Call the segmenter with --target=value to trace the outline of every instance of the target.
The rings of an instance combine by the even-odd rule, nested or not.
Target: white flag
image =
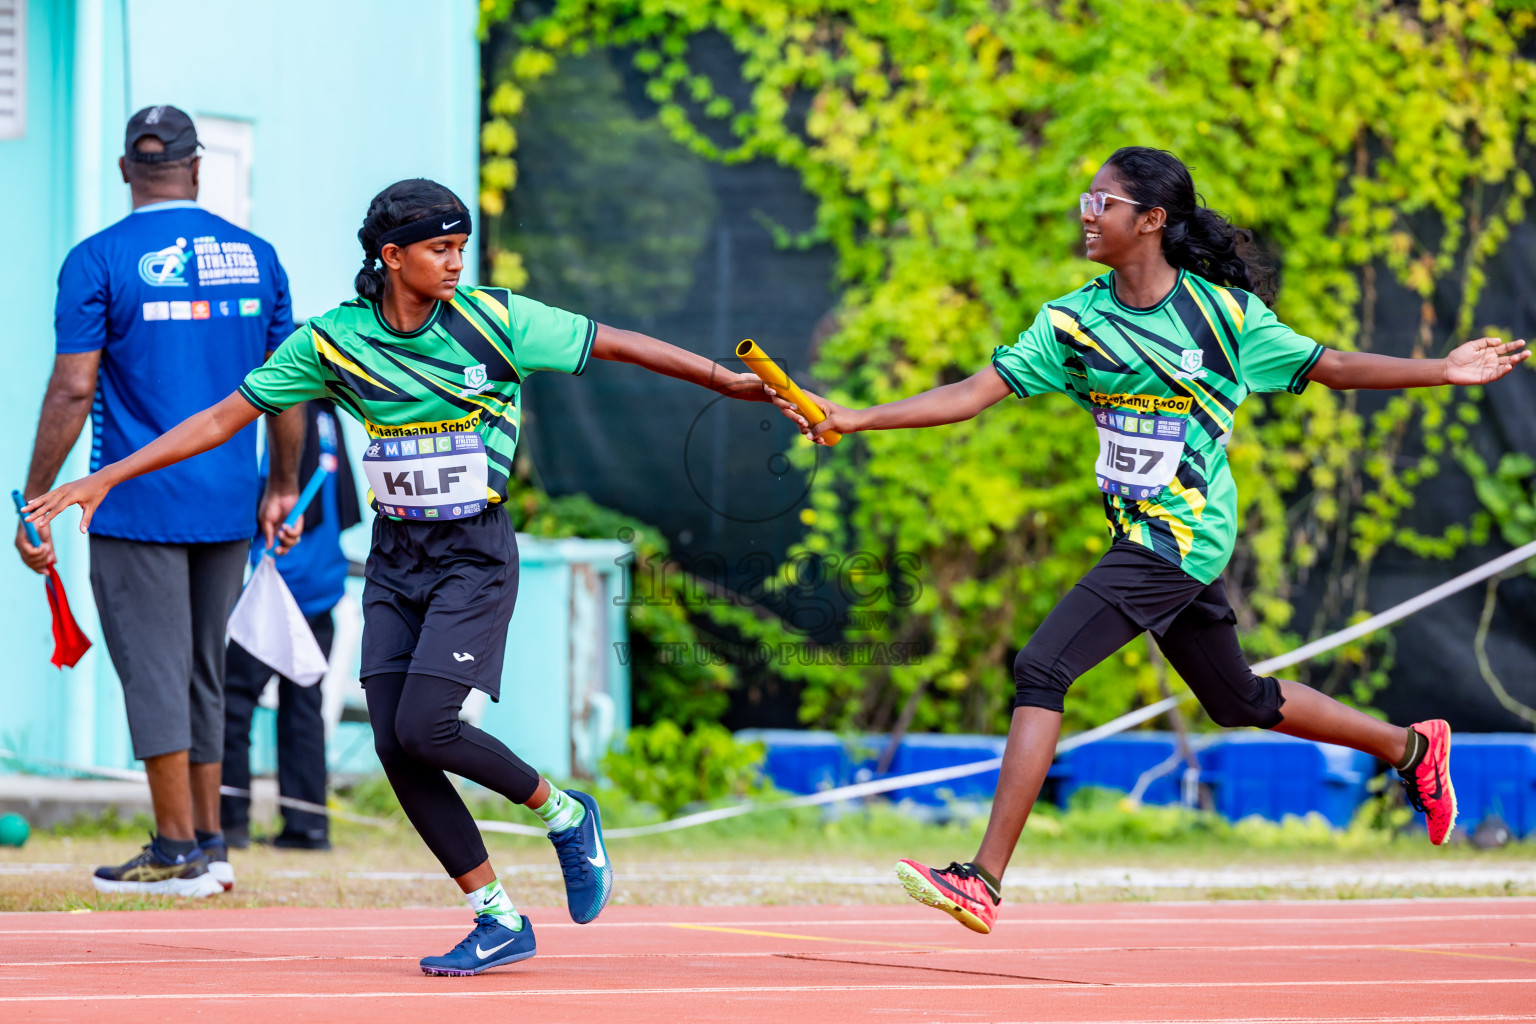
[[[228,623],[228,637],[277,673],[303,686],[313,686],[323,678],[328,668],[327,661],[304,616],[280,575],[273,557],[265,556],[259,562],[234,609]]]

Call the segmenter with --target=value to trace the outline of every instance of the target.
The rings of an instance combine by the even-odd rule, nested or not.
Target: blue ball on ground
[[[27,820],[19,815],[13,813],[0,816],[0,845],[19,847],[23,846],[29,837],[30,829]]]

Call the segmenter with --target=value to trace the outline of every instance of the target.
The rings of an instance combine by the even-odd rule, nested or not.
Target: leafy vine
[[[1206,200],[1263,237],[1284,272],[1277,313],[1297,330],[1334,347],[1432,355],[1473,330],[1488,264],[1529,203],[1536,67],[1520,50],[1536,23],[1528,4],[1476,0],[1066,0],[1042,5],[953,0],[559,0],[526,16],[511,0],[482,0],[484,28],[511,24],[520,44],[488,74],[480,205],[494,220],[516,180],[516,126],[528,94],[569,56],[601,51],[630,55],[671,139],[694,154],[727,164],[764,159],[795,169],[819,206],[810,240],[833,246],[843,294],[835,333],[823,344],[815,374],[832,397],[855,405],[891,400],[973,371],[1031,320],[1036,308],[1100,271],[1077,252],[1073,197],[1107,154],[1128,142],[1168,147],[1191,165]],[[932,584],[859,639],[921,644],[925,659],[859,671],[787,664],[780,671],[803,682],[802,719],[835,727],[992,731],[1007,727],[1009,656],[1107,544],[1091,473],[1092,431],[1057,427],[1077,414],[1063,399],[1008,403],[973,421],[936,430],[858,435],[825,462],[809,500],[805,552],[857,549],[917,552]],[[1371,565],[1388,545],[1441,560],[1497,531],[1508,541],[1536,529],[1529,459],[1506,455],[1491,469],[1468,441],[1480,394],[1427,388],[1372,404],[1314,387],[1301,396],[1248,403],[1229,450],[1245,526],[1230,573],[1246,649],[1263,657],[1366,613]],[[1138,645],[1130,645],[1083,680],[1068,705],[1069,726],[1090,726],[1156,695],[1156,671]],[[1470,478],[1485,511],[1428,536],[1404,522],[1418,490],[1446,468],[1447,458]],[[1365,706],[1385,680],[1390,641],[1352,645],[1307,669],[1312,682]],[[702,34],[723,35],[738,56],[749,100],[737,104],[689,59]],[[775,639],[783,626],[743,608],[710,606],[707,614],[753,638]],[[518,288],[527,280],[519,252],[491,246],[487,269],[494,282]],[[1294,601],[1313,573],[1325,573],[1322,602],[1308,622],[1297,622]],[[1416,324],[1408,337],[1384,337],[1375,320],[1384,307]]]

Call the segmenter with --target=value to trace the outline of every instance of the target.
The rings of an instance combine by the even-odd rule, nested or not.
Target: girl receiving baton
[[[904,859],[895,869],[910,896],[985,934],[996,919],[1002,877],[1055,754],[1066,690],[1074,680],[1142,632],[1151,631],[1168,659],[1218,725],[1255,727],[1356,748],[1395,765],[1413,806],[1425,814],[1431,842],[1441,844],[1454,826],[1456,807],[1449,771],[1450,730],[1441,719],[1400,727],[1377,720],[1298,683],[1254,675],[1243,657],[1221,573],[1232,555],[1237,529],[1236,494],[1225,451],[1237,408],[1251,392],[1302,391],[1310,380],[1337,390],[1484,384],[1499,379],[1529,355],[1522,342],[1483,338],[1464,343],[1442,359],[1408,359],[1328,349],[1286,328],[1270,311],[1271,279],[1249,260],[1251,237],[1199,203],[1189,171],[1175,156],[1159,150],[1126,146],[1112,155],[1079,199],[1087,256],[1111,270],[1046,306],[1014,345],[996,349],[990,366],[968,379],[892,403],[854,411],[817,398],[827,417],[812,429],[784,398],[774,399],[809,434],[933,426],[967,420],[1006,397],[1063,392],[1092,416],[1101,444],[1094,471],[1113,539],[1112,547],[1047,616],[1016,659],[1014,712],[988,828],[974,860],[937,869]]]
[[[355,282],[357,296],[300,328],[227,399],[189,418],[137,453],[29,502],[29,522],[47,522],[72,503],[82,506],[82,530],[111,486],[218,446],[263,412],[277,412],[309,399],[330,398],[361,422],[372,440],[362,459],[377,514],[366,572],[361,674],[379,758],[408,818],[463,892],[475,915],[474,928],[452,951],[420,960],[426,974],[469,975],[536,955],[533,931],[499,884],[477,828],[446,773],[463,776],[533,810],[545,823],[561,864],[571,917],[580,924],[594,920],[606,904],[613,880],[596,802],[587,794],[556,789],[495,737],[458,719],[460,708],[473,688],[498,697],[507,631],[517,593],[518,561],[514,528],[504,509],[519,425],[521,384],[535,370],[580,374],[591,357],[632,363],[733,397],[767,402],[772,394],[755,376],[728,371],[702,356],[498,289],[459,286],[471,213],[452,191],[427,179],[396,182],[373,199],[359,234],[365,257]]]

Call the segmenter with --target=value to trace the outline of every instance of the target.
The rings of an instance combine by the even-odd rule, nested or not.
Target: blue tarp
[[[1338,828],[1345,826],[1368,796],[1367,781],[1387,766],[1353,749],[1258,731],[1235,731],[1194,736],[1201,783],[1210,787],[1216,810],[1231,821],[1254,815],[1271,820],[1317,812]],[[1518,837],[1536,833],[1536,736],[1517,734],[1458,734],[1453,741],[1452,772],[1458,795],[1461,827],[1470,830],[1490,814],[1498,814]],[[848,737],[829,732],[794,730],[746,730],[737,734],[740,739],[762,742],[767,750],[765,772],[780,790],[803,794],[877,778],[874,768],[889,739],[880,735]],[[1050,771],[1054,799],[1064,804],[1076,790],[1092,786],[1131,792],[1144,774],[1168,762],[1178,749],[1172,732],[1133,732],[1100,740],[1059,756]],[[1005,737],[921,733],[904,737],[892,758],[886,777],[983,761],[1002,755]],[[891,791],[890,798],[938,808],[953,800],[989,800],[996,786],[996,770],[960,779]],[[1141,799],[1150,805],[1179,802],[1184,766],[1180,760],[1147,785]]]

